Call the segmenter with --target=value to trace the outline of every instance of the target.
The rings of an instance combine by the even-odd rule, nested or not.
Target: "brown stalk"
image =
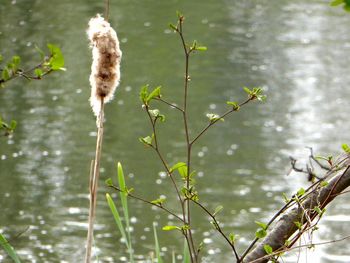
[[[93,236],[93,231],[96,208],[97,198],[98,183],[100,166],[100,162],[102,150],[103,134],[104,107],[104,101],[101,97],[101,110],[99,115],[97,119],[98,128],[96,144],[95,158],[92,162],[90,173],[90,202],[89,211],[88,226],[88,230],[86,250],[85,263],[91,263],[91,255]]]

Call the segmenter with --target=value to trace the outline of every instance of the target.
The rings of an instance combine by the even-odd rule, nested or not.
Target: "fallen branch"
[[[269,257],[266,257],[266,253],[264,247],[265,245],[269,245],[273,251],[282,251],[291,246],[285,242],[290,239],[300,229],[295,222],[303,222],[306,226],[308,222],[307,217],[313,219],[317,218],[317,212],[312,209],[313,208],[318,206],[321,210],[325,207],[337,196],[348,187],[350,186],[350,170],[348,165],[342,172],[334,173],[333,177],[329,177],[328,185],[322,187],[318,186],[301,202],[302,206],[296,204],[284,213],[276,223],[273,228],[263,240],[244,258],[242,262],[255,262],[259,263],[268,262]],[[306,210],[301,207],[311,208]]]

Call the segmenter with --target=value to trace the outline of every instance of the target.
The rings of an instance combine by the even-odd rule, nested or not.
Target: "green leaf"
[[[268,227],[267,224],[263,223],[264,222],[255,221],[256,224],[262,228],[262,229],[267,230]]]
[[[160,114],[160,111],[157,109],[153,109],[155,110],[148,110],[151,115],[152,116],[157,119],[160,119],[163,123],[165,120],[165,115]]]
[[[181,228],[177,226],[167,225],[163,227],[162,230],[167,231],[177,230],[181,230]]]
[[[314,209],[314,211],[318,213],[320,216],[322,212],[321,210],[318,206],[315,206]]]
[[[304,195],[305,193],[305,189],[304,188],[300,188],[297,192],[297,196],[299,196],[299,197]]]
[[[116,224],[122,236],[122,238],[127,242],[125,242],[128,249],[130,249],[129,247],[129,243],[126,234],[125,229],[122,222],[120,215],[113,201],[111,196],[107,193],[106,192],[106,197],[108,205],[111,211],[114,218]]]
[[[60,49],[58,46],[51,44],[49,44],[47,45],[49,49],[51,54],[49,62],[48,62],[51,69],[54,70],[65,70],[64,65],[64,58]]]
[[[301,230],[303,225],[301,222],[295,221],[294,223],[297,227],[297,228]]]
[[[105,180],[105,184],[108,186],[113,186],[113,182],[111,178],[109,178]]]
[[[315,206],[314,209],[315,213],[316,211],[317,213],[321,218],[323,215],[326,211],[326,210],[324,207],[322,210],[317,206]]]
[[[210,122],[214,122],[219,120],[223,121],[225,120],[218,115],[218,114],[209,113],[205,115],[209,118]]]
[[[161,96],[161,86],[159,86],[155,88],[148,96],[146,100],[148,102],[153,99],[156,98],[160,98]]]
[[[18,56],[13,56],[12,58],[12,62],[14,66],[14,68],[18,68],[19,63],[20,65],[21,58]]]
[[[35,44],[35,49],[39,52],[41,59],[44,60],[45,58],[45,52],[42,50],[36,45]]]
[[[147,105],[148,89],[149,85],[147,85],[149,84],[145,85],[142,87],[141,87],[139,95],[141,102]]]
[[[214,211],[213,216],[216,216],[224,207],[221,205],[220,205],[216,207]]]
[[[342,148],[345,152],[346,153],[350,153],[350,148],[348,144],[342,144]]]
[[[119,161],[117,164],[118,176],[118,180],[119,186],[121,190],[121,191],[125,191],[126,189],[125,179],[121,163]]]
[[[240,108],[239,104],[237,102],[227,101],[226,104],[229,105],[233,107],[233,110],[238,111]]]
[[[169,23],[169,27],[175,31],[177,31],[178,30],[176,26],[171,23]]]
[[[273,250],[271,246],[267,244],[265,244],[264,247],[264,249],[267,255],[268,254],[269,255],[273,253]]]
[[[187,243],[185,239],[184,241],[184,245],[183,256],[183,263],[191,263],[189,248]]]
[[[160,113],[161,112],[157,109],[152,109],[154,110],[149,110],[149,113],[152,115],[150,116],[157,117],[158,117]]]
[[[121,163],[119,161],[117,165],[118,176],[118,180],[119,188],[120,188],[122,192],[120,192],[120,197],[122,205],[124,216],[127,227],[128,229],[129,225],[129,215],[128,211],[127,198],[128,190],[126,186],[125,179]]]
[[[176,170],[180,168],[181,167],[185,167],[183,166],[187,167],[186,163],[182,162],[179,162],[177,163],[170,168],[169,171],[171,173]]]
[[[205,46],[197,46],[196,49],[198,51],[206,51],[207,49],[207,47]]]
[[[3,57],[0,53],[0,62],[4,61],[3,60]]]
[[[249,95],[253,94],[252,93],[252,91],[247,87],[243,87],[243,90]]]
[[[9,127],[11,131],[15,130],[16,126],[17,126],[17,122],[15,120],[11,120],[10,125]]]
[[[290,240],[286,240],[284,244],[284,245],[288,247],[289,245],[290,247],[291,241]]]
[[[265,102],[267,97],[266,95],[258,95],[257,94],[256,99],[261,102]]]
[[[147,136],[145,137],[141,137],[140,136],[139,141],[148,146],[151,146],[152,145],[153,137],[154,136],[150,137],[152,136]]]
[[[153,224],[154,235],[155,243],[155,248],[157,260],[157,263],[163,263],[163,261],[160,254],[160,247],[157,234],[156,228],[156,224],[154,222]]]
[[[327,186],[327,185],[330,183],[326,181],[322,181],[321,183],[320,181],[320,186],[323,187]]]
[[[238,236],[239,235],[235,235],[235,234],[231,232],[229,235],[229,239],[232,245],[233,244],[234,244]]]
[[[264,238],[267,234],[266,230],[265,230],[261,228],[260,228],[255,232],[255,236],[258,238]]]
[[[197,46],[197,42],[198,41],[194,40],[191,47],[189,47],[193,50],[195,50]]]
[[[151,203],[156,205],[160,205],[160,206],[165,202],[166,198],[161,198],[153,200],[152,199]]]
[[[9,242],[7,240],[1,233],[0,236],[0,244],[7,253],[12,259],[15,263],[21,263],[21,262],[16,252]]]
[[[180,175],[183,179],[186,179],[188,176],[188,168],[186,164],[184,165],[186,166],[181,166],[177,168],[178,171]]]
[[[17,70],[15,69],[15,65],[11,62],[9,62],[8,64],[7,62],[7,67],[10,71],[10,69],[13,71]]]
[[[122,166],[120,162],[118,162],[117,167],[119,188],[123,191],[121,192],[120,193],[120,198],[121,200],[123,213],[126,226],[126,230],[128,237],[127,241],[129,250],[130,258],[132,258],[132,245],[131,241],[130,224],[129,213],[128,209],[127,196],[129,192],[129,191],[126,186],[124,173],[123,170]]]
[[[39,78],[41,78],[43,74],[43,73],[42,69],[38,68],[37,67],[34,71],[35,75]]]
[[[2,72],[2,79],[5,81],[9,79],[10,78],[10,74],[8,69],[9,68],[5,67]]]
[[[282,193],[283,198],[285,202],[286,203],[290,202],[290,200],[285,193]]]
[[[178,18],[184,17],[183,16],[183,15],[180,11],[176,11],[176,14]]]
[[[343,0],[333,0],[330,4],[330,6],[337,6],[345,3],[345,1]]]

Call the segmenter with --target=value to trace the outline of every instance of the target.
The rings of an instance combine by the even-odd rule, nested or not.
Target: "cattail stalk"
[[[100,162],[102,150],[103,133],[104,131],[103,126],[104,104],[102,98],[101,103],[101,108],[100,115],[98,118],[99,121],[98,126],[97,138],[96,145],[95,158],[92,162],[90,170],[90,183],[89,187],[90,193],[90,205],[89,209],[88,228],[88,232],[86,250],[86,256],[85,263],[91,263],[91,255],[93,236],[93,230],[95,215],[97,199],[97,193],[99,174],[100,166]]]
[[[98,182],[99,178],[100,162],[102,150],[104,113],[104,104],[112,100],[120,79],[120,62],[122,54],[119,47],[119,43],[116,32],[104,18],[98,15],[89,21],[89,28],[87,33],[91,43],[93,59],[90,78],[91,92],[90,103],[93,111],[97,118],[96,122],[98,131],[96,145],[95,158],[91,165],[90,176],[90,200],[88,224],[88,231],[86,249],[85,263],[90,263],[91,261],[93,234],[94,223],[97,199]]]

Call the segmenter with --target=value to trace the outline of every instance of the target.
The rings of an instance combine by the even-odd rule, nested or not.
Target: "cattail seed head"
[[[106,103],[112,100],[117,86],[118,86],[120,78],[120,64],[122,53],[119,47],[119,43],[116,32],[110,25],[101,15],[97,14],[96,17],[90,19],[87,34],[91,44],[93,61],[91,67],[90,83],[91,87],[91,92],[90,103],[94,113],[97,117],[99,115],[101,108],[101,100]]]

